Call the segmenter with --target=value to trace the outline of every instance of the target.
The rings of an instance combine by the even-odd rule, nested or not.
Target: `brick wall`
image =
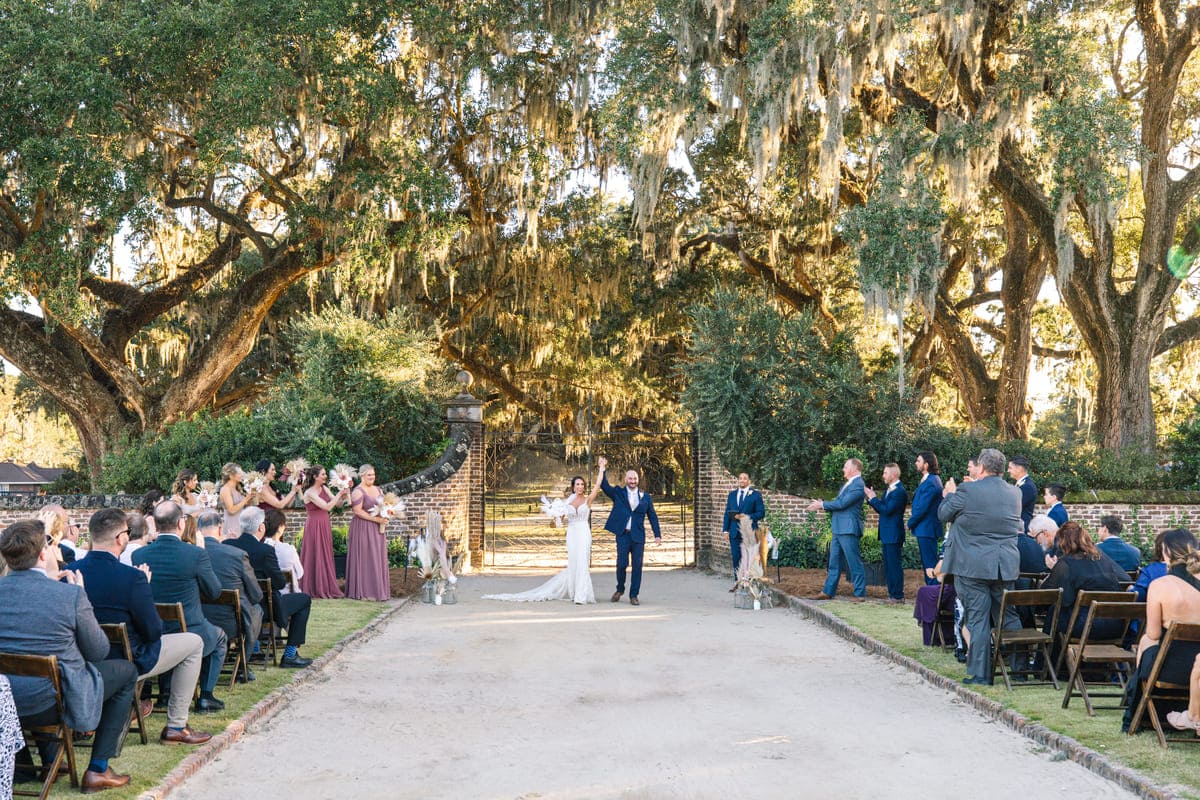
[[[698,453],[695,505],[696,513],[697,566],[720,571],[732,570],[728,540],[722,531],[723,514],[728,493],[737,487],[736,477],[725,470],[711,451],[700,449]],[[1124,538],[1131,540],[1139,537],[1152,539],[1158,532],[1173,527],[1186,527],[1200,533],[1200,493],[1195,504],[1064,503],[1070,518],[1082,523],[1086,529],[1094,533],[1101,517],[1112,514],[1121,518],[1126,530]],[[804,520],[810,499],[771,490],[762,490],[768,513],[779,513],[795,523]],[[876,530],[878,516],[867,506],[865,523],[867,530]],[[1036,513],[1043,513],[1047,509],[1039,503]]]

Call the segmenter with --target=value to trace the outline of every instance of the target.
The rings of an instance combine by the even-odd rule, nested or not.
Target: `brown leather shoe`
[[[833,597],[823,592],[821,592],[816,595],[807,599],[814,600],[829,600],[833,599]]]
[[[636,597],[631,597],[630,600],[630,604],[634,606],[636,606],[640,605],[639,599]]]
[[[175,744],[198,745],[209,741],[212,737],[211,733],[193,731],[190,727],[185,727],[180,730],[174,730],[165,726],[160,736],[160,742],[164,744],[174,745]]]
[[[104,772],[86,771],[82,778],[81,787],[84,794],[89,794],[109,789],[122,787],[130,783],[131,777],[127,774],[123,775],[115,773],[109,766]]]
[[[852,596],[848,598],[850,602],[855,603],[862,603],[866,601],[865,597],[856,596]]]
[[[140,706],[141,714],[143,718],[149,717],[153,713],[154,703],[152,699],[148,698],[140,701]]]
[[[624,593],[618,591],[613,594],[611,598],[610,597],[611,602],[616,603],[620,601]]]

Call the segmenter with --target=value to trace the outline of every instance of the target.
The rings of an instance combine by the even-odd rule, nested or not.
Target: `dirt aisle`
[[[1133,797],[1071,762],[1061,761],[906,673],[864,653],[787,610],[734,611],[725,580],[687,571],[647,572],[639,608],[609,603],[611,576],[598,570],[592,574],[601,604],[582,607],[563,602],[523,605],[480,600],[481,593],[516,591],[540,583],[541,576],[471,576],[460,581],[460,604],[440,607],[412,604],[382,634],[340,659],[312,691],[200,772],[176,796],[182,798],[494,798],[907,798],[952,797],[990,798]]]

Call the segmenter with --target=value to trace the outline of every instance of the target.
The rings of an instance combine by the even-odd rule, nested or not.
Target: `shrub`
[[[388,563],[390,568],[403,568],[407,561],[407,542],[406,538],[401,536],[389,539],[387,545]]]
[[[844,463],[851,458],[856,458],[863,463],[862,471],[865,478],[870,472],[869,466],[864,453],[857,447],[842,444],[834,446],[821,462],[821,473],[824,485],[833,489],[839,489],[845,481],[843,470]]]
[[[332,528],[332,545],[333,555],[338,556],[344,556],[348,554],[348,526],[336,526]]]

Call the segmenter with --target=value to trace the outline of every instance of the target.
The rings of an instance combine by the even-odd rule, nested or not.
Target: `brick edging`
[[[870,653],[892,662],[914,673],[933,686],[953,693],[976,710],[1040,745],[1059,753],[1094,773],[1148,800],[1175,800],[1179,796],[1130,768],[1115,764],[1104,756],[1073,739],[1032,721],[1020,713],[978,693],[899,652],[890,646],[869,636],[842,619],[811,602],[772,589],[774,597],[783,601],[788,607]]]
[[[186,780],[229,748],[254,726],[268,721],[288,705],[293,694],[313,681],[349,646],[365,640],[377,634],[387,622],[406,606],[411,598],[402,598],[381,612],[366,625],[344,637],[297,675],[291,682],[279,687],[263,698],[238,719],[228,724],[225,730],[185,758],[162,778],[158,785],[138,795],[138,800],[160,800],[181,786]]]

